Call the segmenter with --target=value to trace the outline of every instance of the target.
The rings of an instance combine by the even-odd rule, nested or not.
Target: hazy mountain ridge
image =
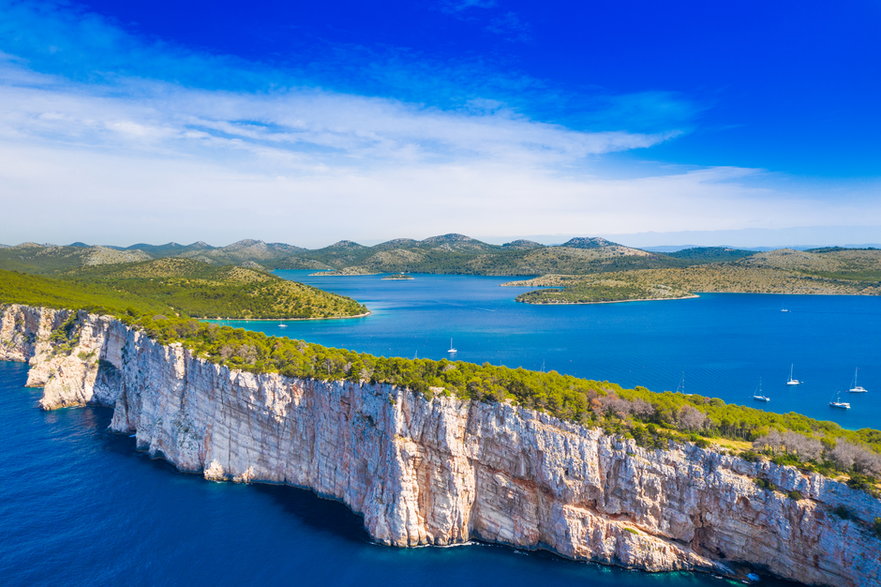
[[[400,237],[370,247],[345,239],[320,249],[307,249],[290,244],[246,239],[219,248],[199,241],[186,245],[172,242],[160,245],[139,243],[125,247],[88,246],[81,243],[65,246],[26,243],[0,249],[0,268],[43,274],[56,274],[91,266],[172,257],[182,257],[216,265],[245,265],[257,269],[312,269],[348,275],[394,272],[502,275],[582,275],[633,270],[682,268],[708,264],[741,262],[748,266],[823,274],[829,277],[872,278],[874,269],[870,262],[875,249],[844,249],[833,247],[808,251],[785,249],[758,252],[730,247],[697,247],[664,253],[629,247],[598,237],[577,237],[557,245],[547,245],[525,240],[517,240],[500,245],[490,244],[461,234],[451,233],[418,240]]]

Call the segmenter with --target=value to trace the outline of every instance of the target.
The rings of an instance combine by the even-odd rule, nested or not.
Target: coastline
[[[325,320],[336,320],[356,318],[368,317],[372,312],[369,311],[364,313],[356,315],[346,316],[321,317],[309,318],[228,318],[216,317],[212,318],[204,317],[193,317],[197,320],[213,322],[226,321],[270,322],[304,321]]]
[[[619,300],[597,301],[573,302],[535,302],[523,301],[515,298],[515,302],[534,305],[582,305],[605,304],[609,304],[633,302],[646,302],[657,301],[680,300],[699,298],[699,294],[694,294],[692,295],[679,297],[657,298],[646,298]]]
[[[876,543],[861,527],[880,515],[878,500],[833,479],[764,460],[754,461],[687,442],[648,448],[631,439],[505,402],[480,402],[439,395],[430,398],[392,384],[290,377],[275,373],[247,372],[208,362],[177,343],[163,345],[109,316],[75,313],[77,329],[63,342],[50,335],[69,320],[70,311],[14,306],[0,314],[0,358],[29,362],[28,385],[45,388],[39,404],[44,410],[95,404],[113,408],[111,430],[135,436],[138,448],[172,463],[181,472],[200,473],[206,480],[293,485],[341,501],[362,517],[368,533],[377,543],[404,547],[463,544],[476,538],[521,549],[546,549],[565,558],[650,571],[698,571],[742,579],[738,566],[810,584],[875,585],[881,576]],[[823,536],[823,541],[791,541],[792,531],[798,536]],[[846,505],[850,512],[848,519],[827,514]],[[650,495],[633,490],[650,487]]]

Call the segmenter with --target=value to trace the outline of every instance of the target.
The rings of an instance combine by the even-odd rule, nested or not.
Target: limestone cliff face
[[[41,405],[46,409],[94,403],[113,407],[112,429],[136,435],[138,447],[208,479],[282,483],[303,487],[341,500],[364,517],[365,527],[378,542],[401,546],[459,543],[475,539],[555,551],[564,556],[650,570],[703,570],[728,574],[741,562],[803,583],[852,586],[881,585],[881,542],[864,524],[881,515],[881,501],[824,477],[769,463],[754,463],[687,444],[664,450],[643,449],[631,441],[506,404],[473,403],[440,396],[429,401],[409,391],[386,385],[298,379],[236,371],[197,358],[179,345],[163,346],[109,317],[77,313],[68,342],[51,341],[51,333],[72,316],[69,311],[11,305],[0,309],[0,360],[30,361],[29,385],[45,387]],[[829,511],[846,504],[856,520],[844,520]],[[768,478],[780,491],[757,488],[755,477]],[[787,498],[790,490],[799,490],[805,499]]]

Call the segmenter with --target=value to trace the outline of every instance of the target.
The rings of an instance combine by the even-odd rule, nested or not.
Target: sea
[[[478,544],[449,548],[400,549],[371,544],[359,517],[341,504],[292,487],[207,482],[135,450],[134,439],[108,431],[110,409],[94,407],[43,412],[36,406],[41,390],[25,388],[26,365],[0,361],[0,582],[4,585],[192,585],[213,584],[405,586],[468,585],[581,585],[591,587],[705,587],[731,584],[708,575],[681,573],[652,574],[564,560],[551,554]],[[877,426],[881,414],[879,344],[881,298],[709,294],[690,300],[580,306],[527,306],[512,300],[523,289],[499,287],[507,278],[416,275],[413,281],[383,280],[376,276],[346,277],[309,276],[304,272],[277,272],[281,275],[350,296],[368,304],[370,317],[326,321],[236,322],[238,326],[376,354],[433,358],[449,357],[450,337],[457,350],[454,359],[549,370],[660,390],[684,389],[748,405],[759,379],[772,402],[756,407],[801,413],[837,421],[848,427]],[[827,408],[831,395],[850,386],[855,367],[867,395],[846,394],[854,407],[846,413]],[[787,388],[790,364],[803,385]],[[782,585],[766,578],[762,585]]]

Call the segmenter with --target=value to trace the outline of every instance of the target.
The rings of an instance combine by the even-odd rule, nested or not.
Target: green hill
[[[163,302],[128,292],[115,290],[105,285],[77,283],[55,278],[9,271],[0,269],[0,303],[14,303],[59,308],[82,309],[119,316],[152,315],[156,314],[173,315],[175,310]]]
[[[596,237],[574,238],[561,245],[548,246],[529,241],[519,240],[501,245],[490,244],[459,234],[446,234],[421,240],[395,239],[372,246],[366,246],[350,241],[340,241],[324,248],[309,250],[287,244],[245,240],[221,247],[214,247],[202,242],[185,245],[170,243],[162,245],[136,244],[125,248],[97,247],[77,243],[68,247],[28,244],[0,249],[0,268],[51,275],[90,266],[169,257],[182,257],[217,265],[252,263],[270,269],[307,269],[339,271],[346,275],[378,273],[417,272],[445,274],[536,275],[551,273],[585,274],[634,268],[678,267],[688,265],[692,261],[624,246]]]
[[[85,284],[94,284],[160,301],[180,312],[194,317],[263,319],[344,317],[365,314],[368,309],[354,300],[299,283],[283,279],[265,272],[238,266],[216,266],[192,259],[173,257],[132,264],[95,266],[66,274],[66,278]]]
[[[881,250],[867,249],[860,250],[834,249],[821,252],[810,252],[782,249],[756,254],[730,262],[697,265],[689,267],[625,271],[591,275],[549,275],[508,285],[558,287],[518,295],[518,301],[543,304],[564,303],[588,303],[645,299],[665,299],[689,296],[696,292],[881,295]]]
[[[108,247],[92,246],[83,246],[79,243],[68,246],[41,245],[30,242],[14,246],[0,248],[0,269],[50,275],[96,265],[122,263],[147,260],[152,258],[149,254],[139,250],[120,250]]]

